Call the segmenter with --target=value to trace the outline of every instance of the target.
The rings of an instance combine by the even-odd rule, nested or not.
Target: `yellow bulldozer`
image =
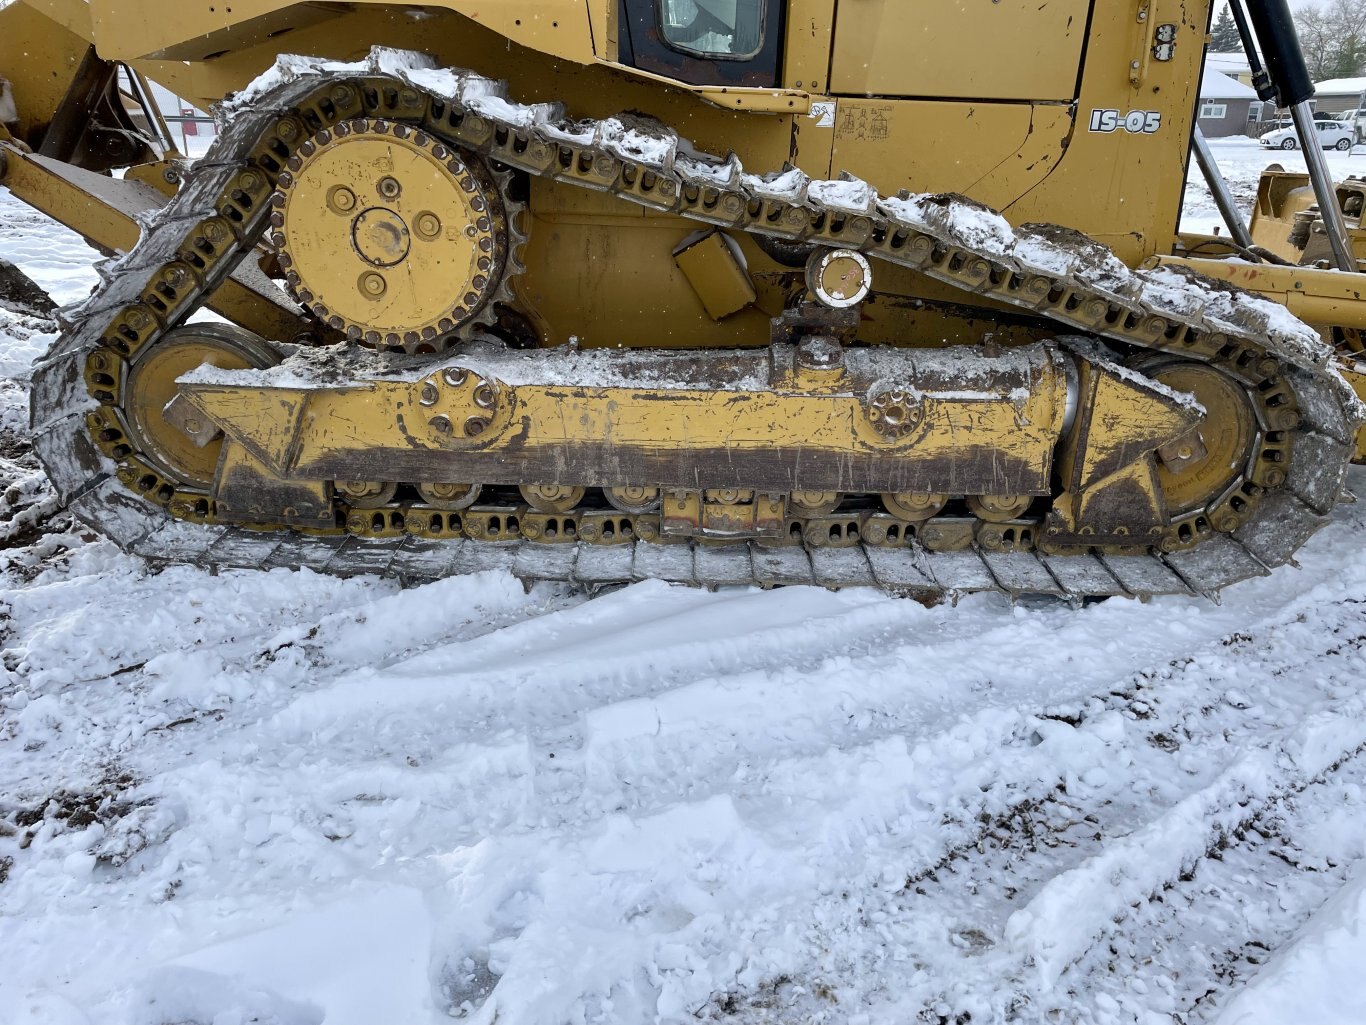
[[[488,568],[594,586],[651,578],[702,584],[872,586],[920,597],[979,590],[1069,597],[1207,592],[1286,563],[1338,503],[1363,421],[1354,362],[1366,316],[1362,182],[1333,183],[1316,145],[1305,146],[1309,174],[1269,173],[1250,224],[1244,224],[1197,129],[1198,88],[1212,4],[1204,0],[961,0],[441,0],[423,3],[225,0],[15,0],[0,10],[0,178],[16,196],[65,223],[110,257],[89,300],[62,312],[63,335],[33,372],[33,445],[63,500],[93,528],[152,561],[382,573],[417,581]],[[1309,82],[1284,0],[1234,0],[1262,96],[1289,109],[1312,141]],[[177,153],[149,83],[214,110],[221,134],[193,164]],[[1177,223],[1192,151],[1229,223],[1229,235],[1183,235]]]

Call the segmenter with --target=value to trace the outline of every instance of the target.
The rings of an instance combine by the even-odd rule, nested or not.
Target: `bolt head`
[[[423,213],[417,220],[416,228],[419,235],[428,239],[432,239],[439,235],[441,228],[441,222],[435,214]]]
[[[1275,425],[1278,430],[1290,431],[1296,429],[1300,423],[1300,418],[1297,412],[1293,410],[1281,410],[1276,413],[1275,418]]]

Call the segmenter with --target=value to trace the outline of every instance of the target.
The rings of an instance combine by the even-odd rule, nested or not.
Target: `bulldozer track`
[[[417,581],[496,568],[529,580],[563,580],[594,588],[650,578],[693,584],[867,586],[925,596],[986,590],[1067,598],[1212,592],[1282,564],[1326,521],[1340,494],[1361,409],[1318,337],[1273,303],[1207,283],[1202,296],[1169,272],[1131,272],[1098,244],[1058,228],[1013,229],[960,197],[881,197],[860,182],[811,182],[794,171],[762,179],[745,173],[738,160],[698,157],[672,130],[628,128],[619,121],[571,122],[556,105],[521,106],[480,75],[428,67],[414,55],[378,50],[364,63],[343,66],[284,59],[273,77],[237,100],[225,132],[129,254],[101,269],[104,283],[86,303],[65,312],[65,333],[35,369],[32,405],[35,450],[64,500],[78,516],[125,548],[151,560],[223,567],[305,566],[336,575],[371,573]],[[1175,522],[1159,536],[1125,547],[1050,544],[1033,521],[1007,539],[978,531],[966,550],[936,551],[931,532],[906,530],[841,546],[645,542],[631,529],[615,544],[474,540],[490,533],[451,516],[437,541],[405,530],[406,504],[354,520],[334,533],[266,531],[214,524],[211,497],[153,469],[130,444],[119,391],[130,357],[187,319],[231,270],[268,237],[274,192],[307,139],[354,128],[439,139],[502,166],[612,194],[664,214],[795,242],[851,249],[1058,323],[1060,329],[1207,364],[1237,381],[1253,398],[1262,429],[1246,471],[1221,497]]]

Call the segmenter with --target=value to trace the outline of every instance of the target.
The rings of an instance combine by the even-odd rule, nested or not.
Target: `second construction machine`
[[[442,0],[428,3],[157,0],[18,0],[0,11],[0,157],[6,186],[112,255],[90,300],[65,311],[62,337],[33,373],[34,446],[64,500],[89,524],[144,557],[222,566],[299,566],[421,579],[502,566],[527,579],[878,586],[916,595],[991,589],[1068,596],[1208,592],[1286,562],[1338,503],[1362,418],[1350,367],[1366,317],[1362,183],[1332,184],[1314,150],[1308,175],[1271,175],[1251,226],[1240,223],[1194,124],[1211,3],[1206,0],[962,0]],[[1268,61],[1260,88],[1307,122],[1308,83],[1283,0],[1249,0],[1235,12]],[[176,154],[148,82],[216,109],[222,135],[191,167]],[[1177,225],[1192,139],[1233,229],[1231,236],[1184,236]]]

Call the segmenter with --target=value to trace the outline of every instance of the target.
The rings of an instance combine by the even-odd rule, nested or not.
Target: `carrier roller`
[[[860,182],[812,183],[793,171],[755,178],[730,159],[701,158],[665,128],[642,148],[620,122],[568,122],[556,107],[519,107],[475,75],[432,69],[415,55],[381,51],[349,68],[290,59],[236,104],[226,133],[89,301],[67,313],[67,329],[34,374],[35,449],[73,511],[124,547],[150,559],[216,566],[307,566],[335,573],[378,572],[417,580],[501,566],[528,580],[569,580],[593,586],[650,578],[696,583],[866,585],[925,596],[979,590],[1082,596],[1208,592],[1286,562],[1337,503],[1362,411],[1318,336],[1269,301],[1169,271],[1132,272],[1096,243],[1057,227],[1016,228],[959,196],[882,198]],[[597,189],[678,217],[811,246],[852,266],[893,262],[962,290],[965,300],[1000,300],[1057,323],[1055,339],[1017,348],[864,348],[794,308],[767,350],[515,351],[484,335],[493,299],[510,297],[519,241],[515,203],[504,190],[508,169]],[[458,163],[470,199],[453,198],[442,219],[468,209],[467,279],[451,305],[420,309],[423,322],[375,329],[313,294],[287,214],[292,194],[323,152],[378,133]],[[303,347],[222,326],[185,324],[215,287],[260,245],[271,247],[323,344]],[[429,222],[322,190],[375,267],[402,266]]]

